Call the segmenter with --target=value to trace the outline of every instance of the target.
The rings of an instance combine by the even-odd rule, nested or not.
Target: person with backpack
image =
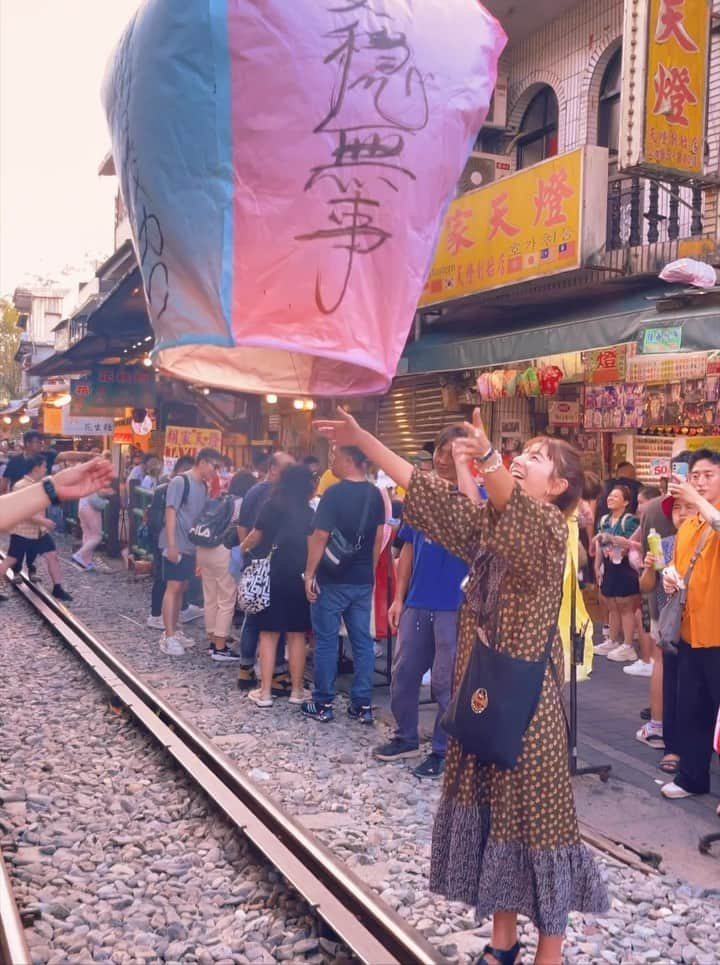
[[[152,501],[147,511],[145,520],[150,544],[153,552],[153,582],[151,592],[151,612],[145,624],[152,629],[163,630],[162,605],[166,585],[162,572],[162,557],[159,545],[159,538],[164,522],[168,481],[157,486],[154,492]],[[203,615],[203,609],[189,602],[189,595],[187,591],[184,595],[178,623],[183,624],[191,622]],[[174,465],[171,479],[186,472],[194,466],[194,458],[188,455],[179,457]],[[183,641],[191,641],[182,632],[176,631]]]
[[[207,483],[220,464],[221,456],[217,449],[203,448],[198,453],[193,467],[187,472],[175,477],[169,484],[167,490],[164,523],[159,539],[162,571],[166,584],[162,607],[164,631],[160,641],[160,648],[163,653],[173,656],[181,656],[186,652],[183,640],[177,636],[178,624],[183,595],[196,570],[196,547],[190,539],[190,531],[202,514],[208,500]]]
[[[237,595],[237,584],[230,572],[230,550],[225,543],[226,534],[232,530],[237,517],[235,497],[226,493],[208,500],[202,513],[190,530],[189,537],[197,552],[197,563],[202,581],[206,633],[210,640],[210,657],[217,662],[234,662],[240,658],[227,647],[234,614]]]

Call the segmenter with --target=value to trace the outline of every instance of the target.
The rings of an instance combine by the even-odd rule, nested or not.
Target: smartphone
[[[671,464],[671,475],[679,478],[683,482],[687,482],[689,471],[689,467],[687,463],[683,462],[673,462]]]

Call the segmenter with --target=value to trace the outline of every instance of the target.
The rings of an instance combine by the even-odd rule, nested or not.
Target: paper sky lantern
[[[505,36],[499,24],[474,0],[146,0],[130,23],[109,65],[103,95],[111,132],[114,159],[130,220],[156,342],[154,361],[161,371],[183,379],[234,390],[325,396],[384,392],[394,375],[429,268],[444,211],[488,109]]]

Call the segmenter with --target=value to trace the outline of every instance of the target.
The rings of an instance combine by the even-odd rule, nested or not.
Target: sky
[[[106,62],[130,17],[138,5],[138,0],[0,0],[0,296],[11,294],[16,286],[37,276],[62,282],[71,276],[61,274],[68,265],[77,270],[90,258],[104,258],[113,251],[113,200],[117,183],[115,177],[99,177],[97,171],[111,144],[99,95]]]

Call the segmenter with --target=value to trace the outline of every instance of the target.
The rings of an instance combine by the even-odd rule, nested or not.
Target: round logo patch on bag
[[[482,714],[487,709],[489,702],[489,698],[487,692],[483,687],[474,692],[471,698],[471,708],[474,714]]]

